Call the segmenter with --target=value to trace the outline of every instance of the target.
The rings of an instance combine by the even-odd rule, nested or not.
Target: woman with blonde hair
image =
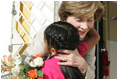
[[[62,62],[58,63],[59,65],[74,66],[79,68],[85,77],[85,79],[95,78],[95,58],[96,60],[95,53],[95,46],[93,45],[97,44],[100,38],[99,34],[97,34],[97,33],[93,26],[94,26],[94,22],[100,20],[101,17],[103,13],[104,9],[104,8],[101,2],[99,1],[63,1],[60,6],[59,11],[59,16],[61,20],[61,21],[65,21],[72,24],[77,30],[78,28],[78,32],[80,36],[80,40],[84,39],[86,42],[85,36],[90,37],[92,37],[88,39],[89,43],[87,43],[89,47],[88,48],[89,51],[85,54],[84,58],[79,55],[77,51],[78,50],[71,51],[73,50],[61,50],[58,52],[68,53],[65,55],[61,55],[61,54],[55,58],[57,58],[62,60],[66,59],[66,62]],[[91,40],[94,39],[94,41]]]
[[[85,57],[81,57],[77,49],[73,50],[60,50],[57,52],[67,53],[65,54],[59,54],[56,56],[54,57],[61,60],[65,62],[60,62],[57,64],[61,65],[77,67],[81,72],[85,79],[94,79],[95,77],[95,58],[96,60],[95,53],[95,44],[97,44],[100,38],[99,34],[96,31],[93,26],[94,26],[94,22],[100,20],[101,17],[103,13],[104,9],[104,8],[100,1],[62,1],[62,2],[59,9],[59,16],[61,21],[67,22],[71,24],[77,29],[80,36],[79,37],[81,41],[85,40],[88,46],[88,50],[90,50],[83,56]],[[45,29],[45,28],[42,29],[44,30],[38,33],[37,34],[34,39],[26,50],[29,53],[27,54],[34,55],[39,54],[43,56],[47,56],[48,55],[43,53],[45,53],[44,44],[43,38],[42,36]],[[41,46],[41,50],[40,48],[39,46]],[[41,35],[41,39],[40,37]],[[87,39],[88,38],[90,39]]]

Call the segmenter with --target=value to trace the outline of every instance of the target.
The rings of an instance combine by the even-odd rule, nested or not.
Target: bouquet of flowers
[[[23,55],[19,57],[12,58],[12,55],[6,56],[7,55],[3,56],[3,61],[1,58],[1,64],[2,62],[1,69],[1,73],[8,72],[8,74],[0,76],[2,77],[0,78],[7,76],[9,77],[7,78],[14,79],[42,79],[43,75],[43,72],[41,70],[41,66],[43,66],[43,62],[44,64],[42,57],[38,54],[35,56],[31,56],[31,60],[30,58],[29,63],[25,62],[24,60],[27,56],[28,55]]]

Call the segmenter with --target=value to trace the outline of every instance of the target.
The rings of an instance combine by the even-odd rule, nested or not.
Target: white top
[[[85,59],[88,65],[88,68],[85,79],[94,79],[95,77],[95,59],[96,61],[95,52],[95,46],[84,55],[84,59]]]

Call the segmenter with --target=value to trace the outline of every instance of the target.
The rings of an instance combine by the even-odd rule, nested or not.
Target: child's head
[[[58,21],[60,22],[55,22],[48,26],[44,32],[45,47],[46,51],[48,51],[48,53],[50,53],[55,52],[55,54],[57,50],[61,49],[65,49],[72,50],[76,49],[79,43],[79,35],[77,29],[73,27],[74,26],[66,22],[64,22]]]

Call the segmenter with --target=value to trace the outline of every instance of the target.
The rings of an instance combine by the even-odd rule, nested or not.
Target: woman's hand
[[[65,54],[58,54],[54,57],[61,60],[66,62],[58,62],[59,65],[63,65],[68,66],[78,67],[80,70],[81,71],[87,70],[87,64],[83,57],[82,58],[78,51],[77,49],[73,50],[58,50],[58,52],[67,53]]]

